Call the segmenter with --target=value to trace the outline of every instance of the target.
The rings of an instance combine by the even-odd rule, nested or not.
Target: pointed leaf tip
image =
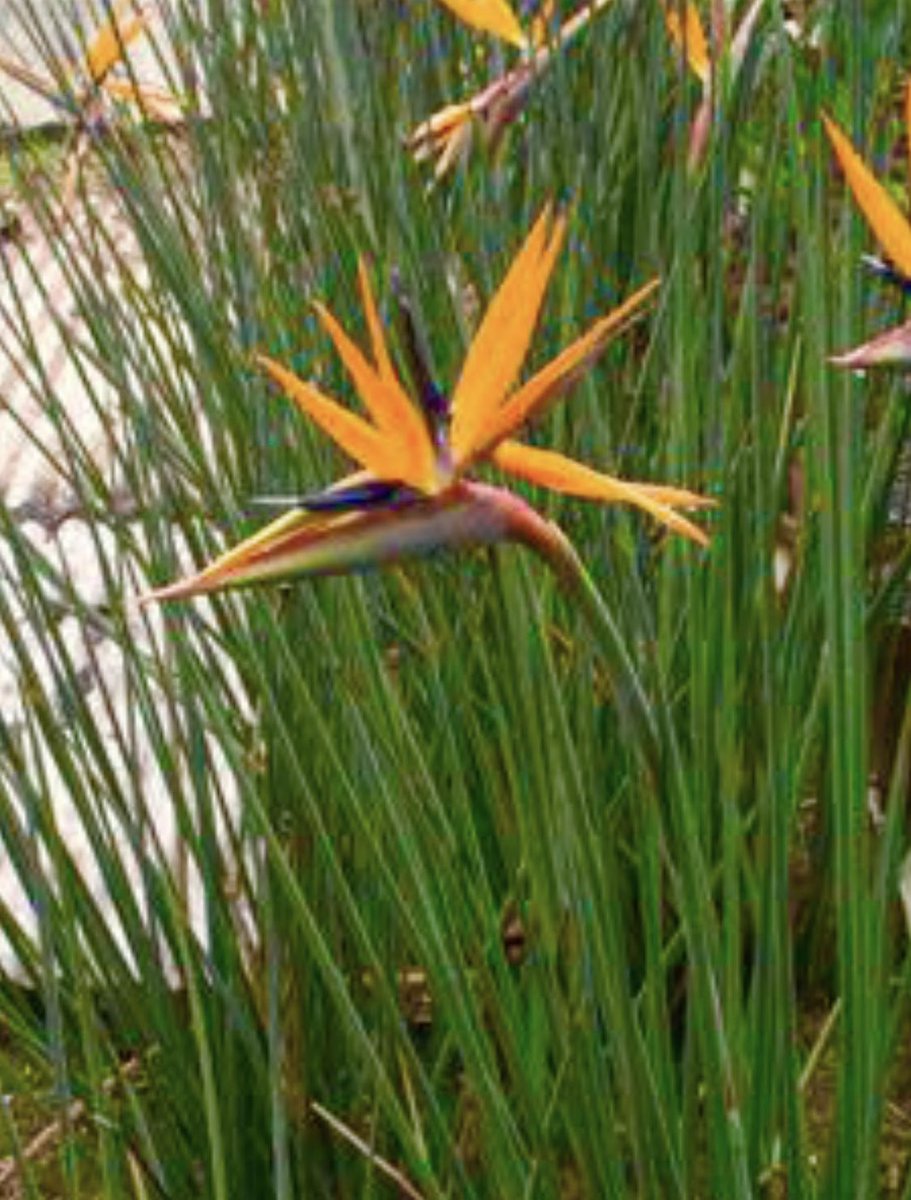
[[[122,0],[114,8],[109,18],[98,30],[86,50],[85,67],[93,83],[100,84],[122,58],[128,46],[146,30],[149,18],[144,6],[131,0]]]

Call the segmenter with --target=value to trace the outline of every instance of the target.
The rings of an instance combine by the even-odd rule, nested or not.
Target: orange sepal
[[[698,12],[693,3],[687,2],[683,21],[681,23],[677,0],[667,0],[665,7],[666,25],[670,36],[675,45],[685,56],[690,68],[704,86],[709,84],[711,72],[711,60],[708,45]]]
[[[315,386],[300,379],[292,372],[267,356],[258,353],[254,359],[307,416],[317,424],[353,459],[381,479],[400,480],[401,465],[399,457],[379,430],[358,415],[349,411],[321,393]]]
[[[453,394],[451,444],[457,461],[469,461],[479,443],[487,441],[486,427],[518,375],[532,339],[548,281],[564,237],[565,219],[559,216],[552,224],[551,206],[547,205],[531,230],[500,286],[492,298],[470,347]]]
[[[357,390],[386,445],[386,456],[397,463],[397,478],[423,491],[433,491],[435,453],[423,420],[393,374],[388,363],[389,377],[385,378],[369,364],[361,351],[348,336],[328,309],[317,302],[315,308]]]
[[[527,40],[517,17],[506,0],[439,0],[465,23],[482,31],[490,33],[519,48],[524,48]]]
[[[387,382],[397,381],[382,328],[382,324],[370,284],[369,274],[364,259],[358,258],[358,286],[363,310],[368,330],[375,365],[381,377]]]
[[[714,501],[685,490],[666,486],[629,482],[598,472],[556,452],[528,446],[512,441],[505,441],[498,446],[492,457],[498,467],[529,482],[561,493],[606,503],[626,503],[640,508],[668,528],[702,545],[708,545],[708,537],[704,531],[675,511],[671,504],[689,508],[711,507]]]
[[[572,387],[612,340],[638,315],[637,311],[659,285],[660,281],[656,278],[642,287],[621,305],[595,323],[587,332],[570,345],[515,392],[498,411],[486,428],[484,441],[478,444],[476,453],[481,454],[491,449],[533,418],[540,416],[545,409]]]
[[[870,227],[888,257],[905,276],[911,277],[911,226],[883,186],[878,182],[846,136],[835,122],[823,113],[823,123],[850,188]]]

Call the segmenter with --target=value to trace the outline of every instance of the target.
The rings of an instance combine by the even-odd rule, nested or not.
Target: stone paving
[[[125,872],[139,895],[143,879],[142,855],[169,868],[182,882],[185,903],[198,934],[205,936],[202,892],[196,872],[187,861],[171,781],[162,777],[148,732],[158,718],[139,714],[129,665],[103,617],[108,586],[118,569],[112,530],[88,518],[70,467],[73,439],[61,431],[64,424],[77,432],[82,452],[106,480],[126,513],[137,500],[117,490],[118,408],[116,389],[77,347],[92,342],[81,330],[82,314],[70,267],[90,226],[77,212],[68,233],[48,233],[28,210],[20,209],[17,235],[0,244],[0,501],[12,520],[9,538],[0,537],[0,604],[22,636],[17,648],[0,631],[0,722],[21,753],[15,764],[0,753],[0,794],[22,817],[19,831],[0,827],[0,910],[31,938],[38,936],[38,906],[8,848],[14,835],[29,840],[30,808],[49,800],[56,826],[102,912],[117,926],[100,868],[71,785],[52,756],[42,752],[39,719],[33,703],[37,685],[23,674],[23,663],[30,660],[39,672],[38,684],[64,729],[73,706],[60,675],[59,650],[48,649],[43,632],[25,608],[21,584],[22,556],[62,583],[55,645],[65,647],[71,659],[67,674],[79,684],[78,706],[89,711],[99,740],[98,758],[109,763],[128,803],[140,804],[148,827],[138,848],[135,835],[114,811],[99,811],[98,819],[123,849]],[[106,234],[116,240],[120,256],[142,277],[141,253],[114,197],[99,196]],[[0,85],[0,104],[26,126],[44,120],[49,114],[5,82]],[[216,766],[223,806],[221,828],[237,819],[236,787],[214,741],[208,749]],[[142,618],[134,603],[129,616],[131,637],[140,645],[160,636],[161,615]],[[18,956],[0,928],[0,972],[22,978]],[[173,697],[154,692],[163,728],[181,716]],[[5,37],[10,13],[8,4],[0,9],[0,29]],[[144,582],[133,578],[126,583],[135,596]],[[46,853],[35,843],[35,862],[46,860]]]

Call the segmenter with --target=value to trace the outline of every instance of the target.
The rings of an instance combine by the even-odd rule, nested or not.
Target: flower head
[[[606,475],[553,451],[522,444],[512,435],[542,414],[590,368],[614,336],[636,319],[658,283],[652,280],[523,383],[518,382],[565,230],[565,220],[547,208],[539,217],[486,310],[449,400],[425,379],[415,403],[393,367],[364,265],[360,265],[359,282],[370,346],[369,357],[349,337],[325,306],[317,305],[318,314],[366,408],[366,417],[354,413],[268,356],[256,360],[280,389],[354,461],[359,470],[323,492],[295,499],[295,508],[197,574],[151,593],[150,599],[170,599],[302,573],[324,575],[397,560],[437,548],[513,540],[529,544],[555,566],[563,554],[564,536],[512,491],[472,481],[470,472],[489,462],[505,473],[557,492],[602,502],[633,504],[667,527],[704,545],[705,533],[675,509],[703,507],[712,502],[682,488],[629,482]]]
[[[850,141],[835,121],[823,114],[824,127],[849,186],[871,229],[889,261],[885,266],[876,260],[869,260],[877,271],[906,290],[911,282],[911,224],[885,188],[877,180]],[[911,362],[911,322],[907,322],[846,353],[833,357],[831,361],[839,366],[854,368]],[[911,82],[906,90],[906,118],[908,133],[909,161],[911,161]]]
[[[145,87],[114,73],[131,44],[147,30],[150,18],[145,4],[137,0],[121,0],[112,9],[109,19],[88,39],[81,61],[59,63],[53,77],[40,75],[15,60],[0,56],[0,70],[40,95],[50,103],[87,123],[98,119],[96,106],[104,95],[119,100],[131,102],[145,110],[147,102],[149,115],[164,117],[166,112],[173,116],[176,100],[162,89]]]
[[[581,7],[548,40],[546,19],[539,15],[526,35],[506,3],[487,4],[482,0],[441,0],[468,23],[495,33],[509,43],[523,49],[523,58],[517,65],[499,76],[468,100],[445,106],[419,125],[407,138],[407,145],[418,161],[435,158],[435,178],[440,178],[466,156],[477,133],[489,149],[494,149],[509,126],[522,111],[532,86],[558,52],[566,48],[585,28],[593,16],[607,7],[611,0],[592,0]]]
[[[145,116],[170,125],[182,119],[180,102],[165,89],[143,85],[115,71],[131,44],[146,31],[150,20],[146,4],[139,0],[120,0],[113,6],[109,17],[88,40],[82,58],[76,62],[61,61],[52,75],[45,76],[8,57],[0,56],[0,71],[41,96],[76,122],[78,134],[70,149],[68,178],[62,190],[66,201],[71,200],[75,185],[75,173],[86,151],[89,137],[105,124],[110,101],[133,104]]]

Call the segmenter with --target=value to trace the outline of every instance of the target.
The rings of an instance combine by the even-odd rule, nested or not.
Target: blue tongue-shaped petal
[[[894,265],[873,255],[865,254],[861,256],[863,264],[872,272],[890,284],[898,288],[905,295],[911,297],[911,280]]]
[[[443,451],[447,444],[447,429],[450,416],[450,398],[439,389],[434,381],[429,355],[418,327],[411,304],[398,273],[394,272],[392,276],[392,286],[398,312],[403,344],[410,375],[417,390],[422,409],[434,444],[438,451]]]
[[[297,508],[314,512],[342,512],[352,510],[366,510],[405,503],[417,497],[417,493],[399,482],[383,480],[367,480],[340,487],[336,486],[319,492],[297,495],[255,497],[252,502],[258,506],[282,508]]]

